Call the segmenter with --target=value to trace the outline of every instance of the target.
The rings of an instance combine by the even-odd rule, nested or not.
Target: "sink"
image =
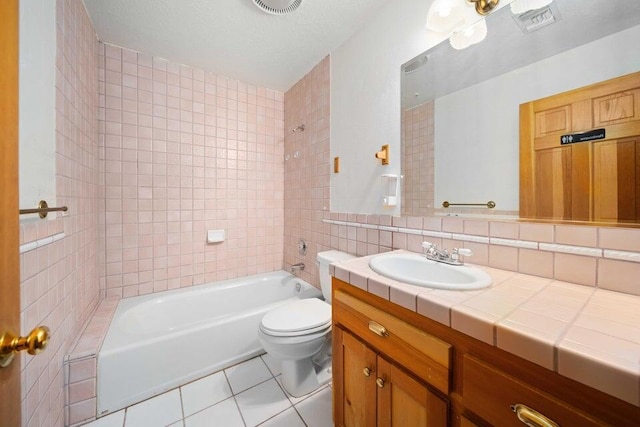
[[[381,275],[398,281],[418,286],[430,288],[452,290],[473,290],[485,288],[491,285],[492,279],[488,274],[476,268],[463,265],[455,266],[429,260],[419,254],[389,253],[376,256],[370,260],[369,265],[372,270]]]

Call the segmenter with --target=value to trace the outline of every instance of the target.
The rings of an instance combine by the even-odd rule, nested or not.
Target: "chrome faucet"
[[[299,271],[303,271],[305,267],[305,264],[303,263],[297,263],[290,266],[290,272]]]
[[[460,256],[472,256],[473,252],[469,249],[463,248],[453,248],[450,254],[447,249],[438,249],[435,244],[424,241],[421,246],[424,250],[424,255],[427,259],[452,265],[461,265],[465,264],[461,261]]]

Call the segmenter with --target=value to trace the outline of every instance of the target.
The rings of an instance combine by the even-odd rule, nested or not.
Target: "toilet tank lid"
[[[347,253],[336,250],[330,250],[328,251],[324,251],[317,254],[317,262],[323,262],[328,264],[333,262],[344,261],[351,259],[356,258],[356,257]]]

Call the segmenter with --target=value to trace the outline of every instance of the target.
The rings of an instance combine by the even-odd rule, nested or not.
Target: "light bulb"
[[[464,1],[460,0],[436,0],[429,9],[427,16],[426,27],[428,30],[441,33],[450,33],[463,23],[466,10],[468,8]]]
[[[461,50],[478,43],[485,39],[487,34],[487,27],[485,19],[481,19],[480,21],[468,28],[452,35],[449,40],[452,47],[457,50]]]
[[[439,8],[438,13],[440,17],[444,18],[448,17],[451,13],[452,9],[450,5],[446,4],[444,4]]]

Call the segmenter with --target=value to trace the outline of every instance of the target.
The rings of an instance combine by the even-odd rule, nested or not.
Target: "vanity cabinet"
[[[458,427],[525,426],[525,421],[532,426],[639,426],[640,408],[577,382],[392,303],[333,277],[333,363],[334,421],[336,426],[440,426],[449,425]]]
[[[335,426],[419,426],[434,427],[447,425],[447,402],[410,374],[369,347],[341,327],[336,327],[334,331],[334,373],[341,379],[334,383],[334,391],[340,403],[335,405]]]

